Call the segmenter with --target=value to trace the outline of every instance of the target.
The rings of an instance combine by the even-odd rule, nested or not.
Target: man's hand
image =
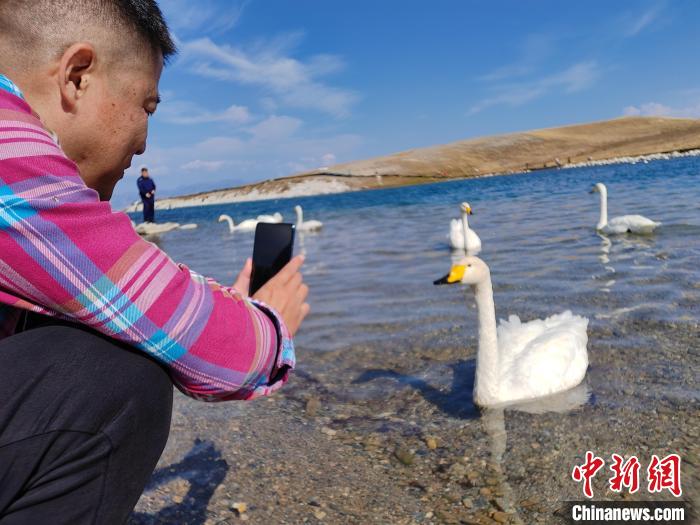
[[[282,317],[292,336],[296,333],[303,320],[309,312],[310,308],[305,301],[308,295],[308,286],[304,284],[300,269],[304,261],[304,255],[297,255],[287,265],[256,292],[253,297],[273,307]],[[248,266],[248,260],[236,283],[240,279]],[[250,273],[248,273],[248,283],[250,279]]]
[[[238,275],[234,284],[233,283],[233,287],[243,295],[248,297],[250,284],[252,268],[252,258],[247,258],[243,268]]]

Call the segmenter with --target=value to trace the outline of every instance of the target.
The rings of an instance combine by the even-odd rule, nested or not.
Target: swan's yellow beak
[[[434,280],[434,285],[451,284],[461,282],[465,272],[465,265],[454,265],[451,269],[450,273],[443,277],[435,281]]]
[[[462,210],[468,214],[468,215],[472,215],[473,213],[473,211],[471,207],[469,206],[462,206]]]

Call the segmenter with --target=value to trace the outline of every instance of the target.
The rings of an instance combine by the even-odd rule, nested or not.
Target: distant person
[[[143,205],[143,212],[144,222],[150,223],[154,222],[154,216],[155,194],[156,187],[154,181],[149,177],[148,167],[141,167],[141,174],[137,181],[139,192]]]
[[[172,260],[166,253],[138,236],[126,214],[113,211],[108,202],[134,156],[145,152],[149,115],[156,110],[161,69],[176,48],[155,0],[0,0],[0,307],[0,524],[102,525],[125,524],[157,462],[169,435],[174,385],[185,394],[203,401],[249,399],[270,394],[285,383],[296,363],[292,338],[308,312],[307,288],[299,271],[304,257],[297,256],[250,298],[248,292],[252,262],[248,260],[233,286],[221,285]]]

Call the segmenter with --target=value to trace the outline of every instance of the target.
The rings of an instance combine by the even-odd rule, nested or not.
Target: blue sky
[[[196,192],[283,176],[307,169],[473,137],[619,117],[625,114],[700,117],[700,2],[692,0],[658,1],[430,0],[292,0],[161,0],[161,6],[179,43],[180,53],[165,70],[160,85],[163,101],[150,123],[148,150],[134,165],[115,192],[115,207],[136,199],[135,179],[140,165],[148,164],[162,196]]]

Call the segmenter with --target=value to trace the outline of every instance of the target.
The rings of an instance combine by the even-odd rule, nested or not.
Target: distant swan
[[[607,210],[607,187],[602,183],[596,183],[590,193],[600,192],[600,217],[596,229],[597,231],[608,234],[633,233],[650,233],[661,224],[639,215],[628,215],[615,217],[608,221]]]
[[[283,219],[283,216],[278,212],[276,212],[272,215],[259,215],[256,220],[259,222],[270,223],[281,223]]]
[[[141,223],[137,225],[132,221],[135,230],[139,235],[148,236],[153,235],[157,235],[171,231],[179,228],[181,224],[173,222],[157,223],[147,222]]]
[[[463,283],[472,285],[475,292],[479,321],[479,335],[474,402],[481,406],[494,406],[541,397],[564,391],[579,385],[584,378],[588,364],[587,343],[587,331],[588,319],[574,315],[569,311],[540,320],[522,323],[517,316],[511,315],[507,321],[502,320],[497,329],[491,279],[488,266],[479,257],[467,256],[454,266],[448,275],[436,281],[435,284]]]
[[[296,230],[304,232],[315,231],[321,229],[323,225],[320,221],[316,220],[306,221],[303,220],[303,211],[301,206],[297,205],[293,208],[295,209],[297,219],[296,224]]]
[[[473,230],[469,228],[468,219],[468,215],[473,214],[472,209],[468,202],[463,202],[460,207],[461,211],[461,220],[452,218],[450,228],[450,244],[453,249],[465,250],[468,254],[475,255],[481,251],[481,240]]]
[[[247,219],[236,225],[233,220],[229,215],[223,214],[219,216],[218,222],[224,222],[224,221],[228,223],[229,231],[230,233],[234,233],[236,231],[254,231],[259,221],[255,219]]]

